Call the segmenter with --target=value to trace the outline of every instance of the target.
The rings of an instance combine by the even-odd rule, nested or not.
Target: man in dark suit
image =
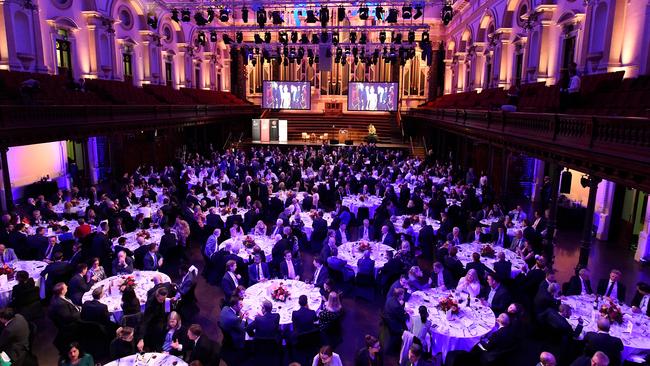
[[[336,245],[339,246],[348,242],[349,240],[349,235],[347,232],[347,225],[343,223],[341,223],[338,228],[335,232]]]
[[[72,275],[73,273],[73,267],[68,263],[63,261],[63,256],[61,252],[56,252],[53,256],[54,260],[52,263],[48,264],[45,268],[41,273],[41,277],[46,278],[46,295],[50,295],[50,293],[55,284],[61,282],[67,283]]]
[[[237,266],[237,262],[234,260],[228,260],[226,264],[226,272],[223,277],[221,282],[221,286],[224,293],[226,299],[229,299],[233,294],[238,286],[240,285],[241,277],[240,275],[236,274]]]
[[[271,302],[266,299],[262,304],[262,315],[258,315],[246,328],[246,332],[252,337],[256,339],[269,339],[280,340],[280,315],[272,312],[273,306]]]
[[[542,313],[549,309],[556,311],[559,309],[560,302],[558,298],[559,298],[561,289],[559,284],[555,282],[545,286],[545,282],[542,282],[538,291],[534,299],[534,310],[535,314],[539,319]]]
[[[225,224],[225,228],[227,233],[228,233],[230,228],[231,228],[235,223],[242,227],[243,221],[243,220],[242,216],[237,213],[237,208],[233,206],[230,216],[227,217]]]
[[[384,316],[387,322],[387,326],[391,334],[391,338],[394,335],[401,335],[403,330],[407,330],[406,323],[409,318],[408,314],[404,308],[404,289],[400,288],[396,288],[389,294],[384,307]]]
[[[511,297],[507,289],[499,281],[494,274],[488,274],[487,279],[489,290],[485,298],[487,303],[491,308],[495,314],[500,314],[506,312],[507,309],[511,302]]]
[[[163,264],[163,260],[162,256],[158,252],[158,244],[154,243],[148,245],[149,251],[144,255],[143,260],[143,270],[148,271],[158,271]]]
[[[112,265],[112,269],[113,275],[124,275],[133,273],[133,260],[129,257],[128,257],[124,251],[118,252],[116,257],[113,261]]]
[[[433,255],[435,239],[435,234],[432,226],[428,224],[424,224],[419,231],[417,241],[419,246],[422,250],[423,255],[425,258],[432,259]]]
[[[466,273],[471,269],[475,270],[478,276],[479,280],[483,283],[485,283],[486,274],[494,271],[488,268],[485,264],[481,262],[481,258],[479,253],[475,252],[472,255],[472,261],[466,265]],[[496,269],[496,261],[495,263],[495,271]]]
[[[423,354],[422,346],[414,342],[409,348],[407,356],[402,361],[399,366],[433,366],[433,363],[424,359]]]
[[[322,243],[325,239],[327,235],[327,221],[323,218],[323,214],[320,210],[317,215],[313,219],[312,225],[311,243],[311,247],[313,251],[321,251]]]
[[[511,278],[511,273],[512,263],[508,260],[507,260],[504,252],[499,252],[497,255],[497,261],[493,263],[494,272],[499,280],[503,282]],[[469,263],[468,266],[469,268]]]
[[[324,284],[328,279],[329,275],[328,271],[320,257],[314,257],[313,261],[314,269],[314,273],[312,282],[314,286],[322,288]]]
[[[358,228],[357,239],[358,240],[374,241],[374,229],[370,224],[369,220],[368,219],[364,219],[363,221],[363,225]]]
[[[589,332],[584,336],[585,348],[585,353],[587,356],[591,356],[597,351],[601,351],[609,357],[611,366],[617,366],[621,365],[621,353],[624,348],[624,346],[620,338],[609,335],[610,323],[608,319],[603,317],[600,317],[597,322],[598,332]]]
[[[439,262],[435,262],[433,266],[433,270],[431,276],[431,282],[430,284],[431,288],[442,288],[448,290],[455,288],[456,284],[452,274]]]
[[[171,228],[167,227],[164,229],[164,233],[160,240],[159,251],[162,256],[166,257],[168,252],[173,249],[177,247],[178,242],[175,234],[171,232]]]
[[[541,236],[543,231],[545,231],[546,227],[546,221],[539,211],[535,211],[534,214],[533,222],[531,226],[531,227],[535,230],[536,234]]]
[[[466,240],[466,242],[471,243],[486,243],[490,241],[490,237],[487,235],[483,233],[482,228],[481,226],[476,226],[474,231],[470,233],[468,233]]]
[[[13,308],[15,312],[22,315],[29,320],[42,316],[42,309],[40,296],[38,287],[36,287],[33,279],[29,277],[28,272],[20,270],[15,273],[15,277],[18,283],[14,285],[11,294],[11,300],[9,304],[9,307]]]
[[[107,269],[111,259],[111,254],[112,246],[111,242],[108,237],[108,231],[109,229],[107,220],[100,223],[97,231],[93,236],[89,250],[89,257],[96,257],[102,259],[102,265]]]
[[[511,238],[507,234],[506,229],[502,226],[497,226],[496,233],[495,231],[492,238],[492,242],[493,242],[495,246],[499,246],[503,248],[510,248],[511,242]]]
[[[100,324],[105,325],[111,324],[110,318],[110,314],[107,306],[99,301],[103,295],[103,286],[99,286],[94,289],[92,293],[93,300],[88,301],[84,302],[82,306],[80,316],[81,320],[95,322]]]
[[[540,324],[544,325],[548,330],[549,339],[555,339],[563,343],[567,342],[571,339],[577,339],[581,334],[583,327],[583,323],[582,318],[579,318],[578,325],[574,330],[568,320],[571,316],[571,307],[565,304],[561,304],[557,310],[549,308],[539,315]]]
[[[490,334],[488,337],[482,340],[477,345],[480,359],[482,365],[492,364],[499,359],[499,357],[510,350],[514,349],[518,342],[518,338],[514,336],[514,329],[510,324],[510,320],[507,314],[501,313],[497,318],[497,323],[498,329]]]
[[[292,258],[292,254],[290,250],[285,250],[284,255],[284,260],[280,264],[280,272],[282,277],[285,278],[295,280],[299,280],[302,272],[301,269],[301,265],[299,261]]]
[[[217,352],[218,347],[217,343],[209,339],[207,335],[204,335],[201,326],[197,324],[192,324],[188,329],[187,336],[191,345],[191,349],[189,353],[188,360],[190,362],[199,360],[204,365],[218,365],[220,362]]]
[[[259,282],[267,280],[271,278],[269,269],[268,264],[262,261],[262,253],[256,253],[254,256],[254,262],[248,265],[248,272],[249,286],[253,286]]]
[[[75,275],[70,279],[69,284],[68,296],[73,303],[81,307],[82,302],[82,298],[85,293],[90,290],[91,284],[86,280],[86,276],[88,269],[86,263],[81,263],[77,265]]]
[[[214,230],[215,228],[222,229],[224,228],[224,223],[221,217],[217,212],[217,208],[216,207],[212,207],[209,209],[209,213],[206,217],[206,224],[210,229]]]
[[[381,243],[389,246],[395,248],[397,243],[395,236],[391,233],[388,226],[384,225],[381,229]]]
[[[133,252],[133,257],[134,261],[133,264],[136,269],[142,270],[144,267],[144,259],[147,255],[150,250],[150,246],[145,241],[144,237],[140,236],[136,238],[136,242],[140,245]]]
[[[625,302],[626,286],[619,282],[621,276],[621,272],[616,269],[612,269],[610,273],[609,279],[601,279],[598,284],[597,291],[598,295],[609,297],[617,299],[621,303]]]
[[[359,259],[357,263],[357,274],[360,274],[368,276],[373,279],[375,275],[375,261],[371,257],[371,252],[366,250],[363,254],[362,258]]]
[[[0,324],[2,324],[2,330],[0,333],[0,352],[6,353],[9,358],[12,365],[22,365],[29,348],[29,338],[30,332],[28,322],[22,315],[14,313],[13,309],[9,308],[0,309]]]
[[[221,311],[219,321],[219,326],[225,336],[221,353],[222,357],[228,365],[236,365],[241,364],[244,357],[245,335],[245,325],[240,313],[242,306],[242,302],[239,297],[235,296],[228,300],[231,301]]]
[[[650,285],[641,281],[637,286],[636,292],[632,300],[631,305],[634,312],[642,313],[650,316]]]
[[[589,276],[589,270],[585,268],[579,269],[578,275],[572,276],[569,282],[568,289],[566,295],[568,296],[581,295],[592,294],[593,292],[590,281]]]
[[[49,308],[49,317],[59,329],[73,322],[80,320],[80,308],[66,297],[67,291],[67,284],[60,282],[53,287],[53,296]]]
[[[292,312],[292,321],[294,334],[298,335],[312,331],[316,329],[316,325],[317,317],[316,312],[308,308],[308,299],[306,295],[301,295],[299,298],[299,302],[300,308]]]
[[[454,247],[456,246],[450,248],[449,254],[444,260],[444,265],[446,269],[448,269],[454,278],[455,283],[464,275],[465,271],[464,267],[462,263],[457,256],[458,251],[458,247]]]

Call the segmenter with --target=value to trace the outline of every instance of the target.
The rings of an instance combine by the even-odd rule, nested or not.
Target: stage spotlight
[[[285,32],[279,32],[278,35],[279,42],[284,45],[287,45],[289,40],[288,38],[288,34]]]
[[[339,22],[345,21],[344,20],[346,15],[346,11],[344,7],[340,6],[338,9],[337,13],[338,17],[337,17]]]
[[[191,13],[189,9],[185,9],[181,11],[181,21],[186,22],[190,22],[191,20]]]
[[[232,40],[229,35],[225,34],[224,33],[222,37],[225,44],[228,45],[232,43]],[[214,42],[216,42],[217,38],[216,36],[216,32],[212,31],[214,32],[211,32],[211,41]],[[214,41],[212,39],[212,33],[214,33]]]
[[[214,9],[210,8],[208,8],[207,11],[207,23],[211,23],[213,22],[215,17],[215,13]]]
[[[401,44],[402,40],[402,35],[401,33],[397,33],[397,35],[394,31],[392,34],[391,40],[392,38],[393,43],[397,44]]]
[[[194,15],[194,19],[197,26],[204,26],[208,23],[206,18],[203,16],[202,12],[199,11]]]
[[[289,59],[285,57],[283,61],[283,65],[285,66],[288,66],[289,60]]]
[[[300,41],[303,44],[309,44],[309,39],[307,34],[303,33],[302,33]]]
[[[222,22],[228,22],[229,18],[229,14],[228,10],[224,9],[221,9],[220,11],[219,20]]]
[[[176,9],[172,9],[171,13],[172,13],[171,19],[176,22],[178,23],[180,22],[179,15],[179,11]]]
[[[260,28],[262,28],[264,27],[267,20],[267,16],[266,12],[264,8],[261,8],[256,12],[257,22]]]
[[[308,49],[307,52],[307,54],[309,58],[313,58],[314,57],[314,53],[312,49]]]
[[[310,58],[309,56],[308,61],[309,66],[313,66],[314,62],[314,60],[311,56]]]
[[[383,20],[384,14],[384,10],[382,6],[377,6],[375,9],[375,16],[377,20]]]
[[[327,43],[329,39],[329,36],[327,31],[323,31],[321,32],[320,41],[323,43]]]
[[[352,50],[352,55],[355,57],[357,57],[358,53],[358,51],[357,47],[353,47]]]
[[[402,18],[406,20],[412,18],[412,7],[410,6],[403,6],[402,9]]]
[[[297,52],[297,56],[296,54],[297,59],[302,60],[304,56],[304,48],[302,47],[300,47]]]
[[[296,31],[292,31],[291,34],[290,38],[292,43],[296,43],[298,40],[298,33]]]
[[[398,10],[394,8],[390,8],[392,9],[389,9],[388,16],[386,17],[386,21],[389,23],[397,23],[398,14]]]
[[[284,21],[282,18],[280,11],[273,11],[272,14],[272,20],[274,25],[280,25],[284,23]]]
[[[351,31],[349,34],[349,39],[351,43],[356,43],[357,39],[357,33],[355,31]]]
[[[450,3],[448,2],[442,7],[441,14],[441,19],[444,25],[447,25],[452,21],[453,17],[453,9]]]
[[[248,23],[248,19],[249,11],[246,6],[244,6],[241,11],[242,11],[242,20],[244,23]]]
[[[360,37],[359,42],[361,44],[366,44],[367,42],[367,35],[366,33],[362,33]]]
[[[240,44],[243,42],[243,34],[240,30],[240,32],[236,32],[236,42]]]
[[[360,7],[359,10],[359,19],[363,20],[367,20],[369,16],[369,8],[367,7]]]
[[[254,42],[255,44],[259,44],[263,43],[263,41],[259,34],[255,34],[254,37]]]
[[[200,46],[205,46],[207,42],[206,36],[204,32],[202,32],[202,31],[198,33],[197,40],[198,44],[202,45]]]
[[[415,40],[415,32],[412,30],[411,29],[408,33],[407,37],[408,43],[412,44]]]
[[[211,31],[210,34],[210,41],[213,42],[213,43],[218,41],[218,36],[216,31]],[[225,37],[228,35],[224,34],[223,36],[224,38],[224,43],[225,41]]]
[[[307,10],[307,17],[305,21],[307,23],[315,23],[319,20],[315,17],[314,12],[314,10]]]
[[[380,31],[379,34],[379,39],[380,43],[384,44],[386,40],[386,32],[384,31]]]
[[[336,46],[337,45],[339,44],[339,33],[337,32],[333,32],[332,35],[332,44]]]
[[[414,15],[413,14],[413,19],[416,20],[423,16],[423,7],[421,6],[417,6],[415,7],[416,11]]]
[[[319,15],[320,15],[320,19],[321,25],[323,28],[326,27],[330,17],[329,10],[326,6],[325,7],[321,7]]]
[[[311,43],[314,44],[318,44],[319,42],[319,38],[317,34],[312,34],[312,38]]]
[[[342,57],[341,60],[341,65],[344,66],[346,65],[347,61],[347,57]]]
[[[267,42],[267,44],[271,42],[271,33],[269,32],[265,32],[264,35],[264,40],[266,44]]]
[[[257,63],[257,59],[254,57],[251,58],[251,63],[253,67],[255,67]]]
[[[429,35],[428,31],[423,31],[422,34],[421,38],[421,42],[425,43],[429,42]]]
[[[317,54],[314,58],[314,61],[317,65],[319,62],[319,57]]]

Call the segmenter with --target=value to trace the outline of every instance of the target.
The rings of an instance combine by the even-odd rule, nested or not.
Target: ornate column
[[[498,87],[507,88],[509,80],[509,73],[511,62],[510,41],[511,28],[500,28],[495,33],[494,38],[497,43],[493,65],[494,80]]]
[[[174,82],[175,84],[174,86],[178,88],[186,86],[185,73],[185,55],[188,50],[187,43],[178,43],[177,45],[176,62],[174,62],[175,67],[174,72],[175,78]]]
[[[551,192],[548,204],[548,207],[545,213],[547,222],[546,233],[543,239],[543,245],[545,249],[545,256],[548,263],[552,264],[554,255],[554,240],[556,227],[557,211],[557,203],[560,180],[561,167],[556,163],[551,162],[549,166],[548,176],[550,177],[551,187]]]
[[[646,209],[644,214],[643,227],[641,231],[639,232],[638,245],[635,255],[635,260],[639,261],[642,259],[647,259],[650,254],[650,203],[646,205]]]
[[[486,58],[485,53],[485,42],[477,42],[472,46],[474,46],[472,54],[473,56],[472,83],[473,87],[483,89],[484,85],[484,81],[483,78]]]
[[[45,64],[44,55],[43,43],[39,15],[39,9],[37,4],[33,4],[31,0],[26,0],[23,4],[23,8],[30,11],[31,15],[31,18],[33,34],[34,56],[35,56],[34,65],[36,72],[45,73],[49,71]]]
[[[150,73],[153,84],[164,84],[164,76],[163,72],[161,45],[160,40],[160,36],[152,32],[150,36],[150,58],[151,68]]]
[[[4,192],[4,204],[2,208],[5,210],[13,209],[14,205],[13,200],[13,193],[12,191],[10,174],[7,156],[8,147],[4,146],[0,146],[0,161],[2,173],[2,184]]]
[[[141,45],[142,63],[143,61],[142,70],[142,74],[139,79],[136,81],[138,85],[143,84],[151,84],[151,52],[150,48],[151,42],[151,32],[147,30],[140,31],[141,41],[140,47]]]
[[[588,179],[589,185],[589,192],[587,208],[585,215],[585,220],[583,225],[583,229],[580,252],[578,264],[578,268],[587,268],[592,240],[593,222],[596,201],[598,190],[598,185],[602,179],[593,175],[589,175]]]
[[[536,80],[543,81],[553,77],[553,70],[551,69],[555,58],[557,58],[554,52],[558,52],[559,46],[557,43],[557,37],[553,38],[552,34],[552,30],[554,26],[553,18],[557,5],[553,4],[545,4],[537,6],[534,13],[535,21],[534,26],[538,33],[537,49],[534,54],[539,55],[536,69],[537,75]],[[529,61],[528,63],[529,67],[532,67]]]
[[[103,17],[99,12],[93,11],[85,11],[81,13],[86,17],[88,36],[88,68],[82,76],[85,77],[97,78],[101,75],[99,70],[101,61],[101,46],[99,41],[101,33],[103,21]]]
[[[611,220],[611,213],[616,185],[614,182],[603,180],[597,196],[595,210],[595,214],[598,219],[596,234],[596,238],[600,240],[608,240],[609,228]]]

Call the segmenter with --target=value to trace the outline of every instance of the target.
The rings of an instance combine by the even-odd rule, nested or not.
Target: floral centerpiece
[[[459,306],[457,301],[451,296],[447,296],[447,297],[441,299],[436,308],[446,313],[450,312],[453,314],[458,314],[459,310]]]
[[[484,245],[481,249],[481,256],[490,258],[494,258],[496,253],[495,252],[494,248],[490,245]]]
[[[410,219],[412,224],[416,224],[420,222],[420,218],[419,215],[412,215]]]
[[[251,249],[252,248],[256,245],[255,241],[253,237],[249,235],[247,235],[244,237],[243,244],[247,249]]]
[[[285,302],[290,296],[290,292],[284,287],[282,283],[277,286],[277,287],[273,289],[271,293],[271,297],[274,301]]]
[[[227,206],[221,209],[221,214],[224,215],[228,215],[230,214],[232,210],[230,206]]]
[[[8,265],[10,264],[5,264],[2,266],[0,266],[0,275],[7,275],[7,277],[9,277],[13,276],[14,272],[14,268],[10,266]]]
[[[137,238],[138,237],[142,237],[147,240],[151,238],[151,234],[146,230],[142,230],[136,233]]]
[[[607,318],[611,322],[615,322],[622,325],[623,319],[623,314],[619,306],[615,305],[613,301],[609,301],[609,304],[603,304],[600,308],[600,312],[602,316]]]
[[[358,197],[359,201],[361,202],[365,202],[366,198],[367,199],[366,195],[360,194]]]
[[[135,278],[132,276],[122,276],[121,278],[121,282],[118,287],[121,292],[123,292],[128,288],[134,288],[136,284]]]
[[[364,252],[370,250],[372,250],[371,246],[369,242],[365,240],[360,240],[357,247],[360,252]]]

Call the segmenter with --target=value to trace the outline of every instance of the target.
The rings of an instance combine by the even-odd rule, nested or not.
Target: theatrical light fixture
[[[261,8],[256,12],[257,22],[260,28],[262,28],[264,27],[267,20],[267,16],[266,11],[264,8]]]
[[[224,44],[228,45],[232,43],[232,40],[229,35],[225,34],[223,34],[222,39],[223,37]],[[215,33],[215,41],[212,42],[216,42],[216,31]],[[212,39],[212,33],[211,35],[211,41]]]
[[[309,44],[309,39],[307,34],[303,33],[302,33],[300,41],[303,44]]]
[[[357,39],[357,33],[355,31],[351,31],[349,34],[349,39],[351,43],[356,43]]]
[[[421,6],[416,6],[415,9],[416,9],[416,13],[413,15],[413,19],[416,20],[423,16],[423,7]]]
[[[208,22],[206,18],[203,15],[201,11],[195,12],[194,19],[197,26],[205,26]]]
[[[352,50],[352,55],[356,58],[358,54],[358,50],[357,47],[353,47]]]
[[[279,42],[284,45],[287,45],[289,41],[288,36],[289,35],[285,32],[279,32],[278,35]]]
[[[324,29],[326,27],[330,17],[329,10],[326,6],[322,7],[321,7],[319,15],[320,15],[320,19],[321,25]]]
[[[307,10],[307,17],[305,21],[307,23],[315,23],[319,20],[315,17],[314,12],[314,10]]]
[[[421,41],[421,42],[425,43],[429,42],[429,34],[426,30],[422,32]]]
[[[213,42],[213,43],[218,41],[218,36],[216,31],[211,31],[210,34],[210,41]],[[229,38],[227,34],[223,34],[224,43],[226,41],[226,37],[228,37]]]
[[[272,14],[272,20],[274,25],[280,25],[284,23],[284,21],[281,15],[281,12],[279,11],[273,11]]]
[[[181,11],[181,21],[186,22],[190,22],[191,20],[191,13],[189,9],[185,9]]]
[[[269,32],[265,32],[264,35],[264,40],[266,44],[267,42],[267,44],[271,42],[271,33]]]
[[[296,31],[292,31],[291,33],[291,37],[290,38],[292,43],[296,43],[298,40],[298,33]]]
[[[377,20],[383,20],[384,14],[384,10],[382,6],[377,6],[375,9],[375,16]]]
[[[205,46],[207,42],[205,33],[201,31],[201,32],[198,33],[197,40],[198,44]]]
[[[446,2],[441,11],[441,19],[444,25],[448,25],[451,21],[453,18],[453,9],[452,5],[448,2]]]
[[[255,66],[256,66],[257,62],[257,59],[254,57],[252,57],[251,62],[252,65]]]
[[[337,14],[337,18],[339,22],[345,21],[344,20],[346,15],[346,11],[344,7],[340,6],[338,9]]]
[[[339,33],[337,32],[333,32],[332,35],[332,44],[336,46],[337,45],[339,44]]]
[[[412,44],[415,40],[415,32],[412,30],[410,30],[407,35],[408,43]]]
[[[402,35],[401,33],[397,33],[393,32],[391,36],[392,42],[396,44],[401,44],[402,40]]]
[[[403,6],[402,9],[402,18],[406,20],[412,18],[412,7],[410,6]]]
[[[248,19],[249,11],[246,6],[244,6],[241,11],[242,11],[242,20],[244,23],[248,23]]]
[[[359,42],[361,44],[366,44],[367,42],[367,35],[366,33],[362,33],[360,37]]]
[[[263,43],[263,41],[259,34],[254,34],[254,40],[255,44],[259,44]]]
[[[229,14],[228,10],[224,9],[221,9],[220,11],[219,20],[222,22],[228,22],[229,18]]]
[[[312,38],[311,43],[314,44],[318,44],[319,42],[319,38],[317,34],[312,34]]]
[[[391,23],[397,23],[398,19],[398,10],[394,8],[390,8],[392,9],[389,9],[388,15],[386,18],[386,22]]]
[[[359,19],[363,20],[367,20],[369,16],[369,8],[364,6],[359,8]]]
[[[380,31],[379,34],[379,40],[381,44],[385,43],[386,39],[386,32],[384,31]]]
[[[176,9],[172,9],[171,13],[172,13],[171,19],[176,22],[178,23],[180,22],[179,15],[179,11]]]
[[[321,32],[320,41],[323,43],[327,43],[329,39],[329,36],[327,31],[323,31]]]
[[[215,14],[214,9],[210,8],[208,8],[207,11],[207,21],[208,23],[212,23],[215,17]]]
[[[316,55],[314,58],[314,61],[317,65],[319,62],[319,55]]]
[[[238,43],[242,43],[243,41],[243,32],[239,31],[240,32],[236,32],[236,42]]]

